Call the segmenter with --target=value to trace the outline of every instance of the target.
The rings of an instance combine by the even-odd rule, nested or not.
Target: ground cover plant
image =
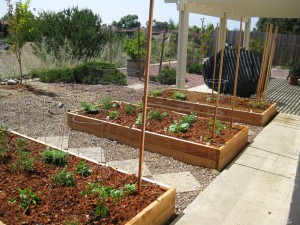
[[[136,195],[136,184],[137,180],[136,176],[121,173],[109,167],[103,166],[69,155],[64,168],[45,161],[43,154],[45,152],[46,146],[30,140],[25,139],[21,140],[19,136],[8,132],[7,135],[10,141],[10,149],[7,153],[9,156],[8,161],[0,163],[0,197],[1,201],[0,208],[0,220],[6,224],[18,224],[22,223],[35,224],[124,224],[144,208],[152,202],[165,191],[158,186],[148,182],[143,182],[141,195]],[[30,173],[16,173],[13,168],[13,164],[18,157],[18,151],[30,152],[36,159],[35,164],[35,170]],[[87,171],[89,175],[84,175]],[[92,173],[90,168],[93,168]]]

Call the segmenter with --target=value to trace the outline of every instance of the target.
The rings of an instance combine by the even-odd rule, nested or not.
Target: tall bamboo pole
[[[215,48],[214,63],[213,75],[212,82],[212,98],[214,94],[214,86],[215,78],[217,58],[218,48],[218,46],[219,42],[218,44],[219,28],[218,24],[217,22],[216,33],[216,41]]]
[[[138,58],[139,72],[139,79],[140,81],[142,76],[141,71],[141,60],[140,49],[141,45],[140,47],[141,43],[140,38],[140,26],[138,26]]]
[[[162,65],[164,50],[165,42],[166,30],[165,30],[163,35],[163,39],[161,52],[160,63],[159,70],[159,74],[161,71]]]
[[[271,49],[271,54],[269,60],[267,75],[267,76],[264,89],[264,96],[263,96],[265,100],[266,102],[267,100],[267,91],[270,79],[271,74],[271,70],[273,62],[273,59],[276,47],[277,39],[278,35],[278,31],[279,27],[277,26],[276,26],[274,34],[274,36]]]
[[[225,48],[226,34],[227,20],[226,13],[224,13],[224,27],[221,40],[221,54],[219,74],[218,85],[218,91],[217,95],[215,111],[214,116],[212,131],[212,138],[214,138],[215,129],[216,125],[217,116],[219,104],[219,99],[221,86],[223,66],[224,52]]]
[[[236,63],[235,74],[234,88],[233,97],[232,110],[231,117],[230,126],[232,129],[233,122],[234,110],[236,99],[237,86],[238,82],[239,72],[239,67],[241,47],[242,31],[243,18],[241,16],[240,23],[240,28],[238,42],[238,47]]]
[[[142,193],[141,192],[142,178],[142,166],[144,159],[144,155],[145,137],[145,133],[146,121],[147,111],[148,91],[149,72],[150,70],[150,60],[152,36],[152,30],[153,16],[154,4],[154,0],[150,0],[149,12],[148,29],[147,53],[146,56],[146,71],[145,75],[144,92],[144,100],[143,104],[142,123],[141,136],[140,149],[139,166],[138,179],[138,194]]]
[[[169,67],[171,67],[171,59],[172,45],[172,29],[170,32],[169,47],[170,50],[169,55]]]

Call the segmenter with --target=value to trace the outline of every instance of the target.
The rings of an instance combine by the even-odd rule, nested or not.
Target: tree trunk
[[[19,52],[15,55],[17,55],[18,65],[19,63],[20,77],[20,82],[22,85],[22,80],[23,76],[22,67],[21,55],[22,51]]]

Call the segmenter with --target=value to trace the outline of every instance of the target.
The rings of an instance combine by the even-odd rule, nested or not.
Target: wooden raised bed
[[[165,192],[161,195],[154,201],[126,223],[126,225],[148,225],[155,224],[162,225],[166,223],[171,217],[175,212],[175,195],[176,189],[172,188],[160,183],[151,180],[146,178],[142,178],[143,180],[156,185]],[[26,139],[48,146],[53,149],[58,149],[76,157],[83,159],[102,166],[107,166],[96,161],[86,158],[56,147],[49,145],[45,143],[13,131],[9,131],[12,133]],[[120,173],[125,174],[126,172],[116,168],[112,168]],[[5,224],[1,221],[0,219],[0,224]]]
[[[213,117],[215,110],[215,106],[210,105],[202,103],[196,103],[171,99],[167,98],[155,97],[148,96],[148,105],[151,107],[157,107],[175,111],[185,113],[195,112],[198,116],[205,117]],[[272,102],[272,105],[265,110],[264,112],[260,113],[240,110],[236,109],[234,110],[233,121],[257,126],[264,126],[275,116],[277,104]],[[218,119],[225,121],[231,121],[232,110],[228,108],[219,107],[218,112]]]
[[[188,141],[177,138],[155,133],[153,132],[146,131],[145,142],[145,149],[152,152],[156,152],[165,155],[170,156],[178,160],[194,165],[206,167],[220,170],[226,166],[247,144],[248,140],[248,132],[249,128],[246,126],[222,146],[218,147]],[[109,121],[100,120],[82,115],[83,110],[76,111],[67,113],[67,125],[72,129],[92,134],[101,137],[105,137],[133,147],[140,147],[140,142],[141,134],[140,130],[136,128],[132,128],[109,122]]]

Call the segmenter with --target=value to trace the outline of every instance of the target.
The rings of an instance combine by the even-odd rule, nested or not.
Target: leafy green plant
[[[120,103],[119,102],[115,102],[112,104],[112,108],[119,108],[120,107]]]
[[[136,32],[134,35],[134,37],[126,39],[124,43],[124,49],[127,55],[133,60],[138,60],[139,53],[138,42],[138,36]],[[141,60],[145,60],[146,52],[146,48],[143,46],[145,46],[147,37],[145,32],[141,32],[140,35],[140,56]]]
[[[16,147],[19,149],[17,150],[24,151],[27,149],[27,145],[26,140],[22,138],[19,138],[15,140]]]
[[[76,169],[77,173],[78,173],[85,177],[89,176],[92,172],[92,167],[88,165],[83,161],[82,161],[76,165]]]
[[[263,109],[266,107],[266,101],[262,100],[259,100],[256,104],[256,101],[250,101],[249,103],[250,107],[254,108],[258,108]]]
[[[105,97],[101,100],[100,105],[101,103],[101,108],[104,109],[108,110],[112,108],[113,108],[113,104],[111,98],[109,97]]]
[[[125,106],[125,112],[130,115],[133,114],[135,114],[135,110],[133,106],[131,104],[127,103]]]
[[[21,149],[17,151],[18,157],[18,158],[13,164],[13,169],[16,171],[29,172],[33,171],[34,167],[35,160],[31,155],[31,153]]]
[[[188,123],[190,125],[193,123],[195,123],[197,119],[196,113],[192,113],[194,112],[190,113],[189,115],[185,115],[181,117],[179,121],[181,123],[179,124]]]
[[[216,120],[215,127],[215,133],[218,134],[227,129],[227,128],[226,124],[222,123],[220,120]],[[211,131],[213,128],[213,120],[212,120],[208,122],[209,128]]]
[[[157,76],[157,81],[161,83],[161,84],[165,84],[169,85],[176,84],[176,71],[175,69],[168,66],[164,66],[161,71]]]
[[[137,192],[137,188],[136,184],[126,184],[124,187],[124,191],[128,194],[130,195],[131,194],[135,194]]]
[[[108,114],[109,119],[110,119],[114,120],[118,118],[119,114],[117,111],[110,111]]]
[[[163,119],[163,116],[159,111],[155,110],[151,110],[147,115],[148,119],[160,121]]]
[[[181,124],[177,122],[179,121],[173,121],[173,125],[172,123],[169,127],[169,132],[172,133],[177,133],[181,132],[182,133],[186,133],[190,125],[187,123],[183,123]]]
[[[291,66],[289,73],[297,76],[300,78],[300,62],[297,62]]]
[[[9,140],[8,139],[8,131],[7,127],[6,127],[2,125],[0,125],[0,159],[2,159],[6,157],[7,156],[8,144]]]
[[[33,192],[31,187],[23,189],[19,188],[18,187],[19,195],[19,199],[21,200],[19,205],[19,209],[20,208],[24,210],[27,210],[30,206],[31,205],[35,205],[41,200],[39,196],[34,192]],[[16,200],[18,199],[13,199],[9,202],[12,204],[18,201]]]
[[[99,109],[99,108],[91,103],[87,102],[82,102],[81,101],[80,106],[83,107],[86,112],[94,114],[94,113],[98,113]]]
[[[142,113],[140,113],[137,118],[135,124],[140,125],[142,125]]]
[[[75,175],[71,172],[68,172],[67,169],[67,167],[65,167],[59,172],[53,175],[51,179],[52,181],[55,185],[64,186],[76,186],[76,182],[74,176]]]
[[[160,89],[156,88],[155,90],[150,93],[150,96],[155,97],[162,96],[162,91]]]
[[[192,64],[188,66],[187,67],[187,72],[190,73],[196,74],[200,75],[203,74],[203,65],[201,64]]]
[[[53,149],[47,149],[42,152],[42,157],[44,162],[52,164],[58,166],[64,166],[66,164],[67,156],[68,158],[68,153],[61,151]]]
[[[143,111],[143,102],[138,102],[136,105],[137,109],[141,112]]]
[[[182,100],[187,100],[187,96],[183,93],[178,91],[175,91],[172,96],[173,99]]]
[[[204,141],[211,143],[212,142],[212,138],[207,137],[209,136],[204,136]]]

